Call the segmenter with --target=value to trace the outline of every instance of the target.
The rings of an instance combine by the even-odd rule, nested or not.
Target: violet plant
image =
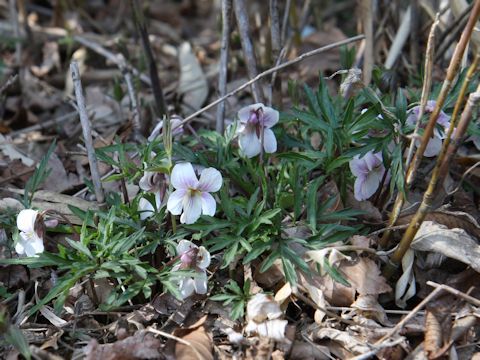
[[[210,271],[252,264],[259,272],[265,272],[279,259],[287,281],[295,285],[299,273],[308,274],[312,270],[297,252],[313,249],[317,250],[339,241],[346,242],[351,235],[363,233],[364,227],[355,219],[360,212],[352,209],[334,210],[333,205],[339,198],[345,200],[349,191],[360,201],[371,199],[374,193],[390,193],[396,188],[403,191],[403,159],[409,127],[407,101],[402,90],[394,97],[366,89],[348,100],[330,95],[323,79],[316,92],[305,86],[302,91],[294,83],[289,87],[297,94],[293,109],[281,113],[262,104],[252,104],[238,109],[235,123],[222,134],[204,129],[199,130],[195,137],[172,129],[173,122],[163,122],[144,144],[118,143],[97,150],[97,159],[115,168],[117,172],[104,181],[119,182],[139,189],[127,202],[120,191],[108,193],[106,209],[86,211],[70,206],[71,211],[83,221],[80,227],[63,226],[67,233],[66,241],[53,246],[49,229],[42,240],[52,251],[37,251],[0,262],[52,268],[61,275],[53,289],[29,312],[33,313],[54,299],[57,311],[61,311],[69,290],[75,283],[90,279],[108,279],[112,284],[111,293],[102,307],[109,310],[130,301],[151,299],[158,292],[169,291],[181,300],[189,296],[219,293],[209,280]],[[249,285],[238,283],[241,279],[232,277],[226,291],[213,298],[235,305],[235,316],[241,316],[248,297]],[[31,223],[17,227],[10,215],[1,219],[13,232],[31,234]],[[340,191],[336,196],[321,200],[322,188],[332,180]],[[46,162],[36,171],[33,192],[45,177]],[[334,266],[326,266],[324,270],[337,281],[346,283]],[[22,246],[26,244],[12,242],[12,249]],[[32,209],[30,200],[25,206]]]

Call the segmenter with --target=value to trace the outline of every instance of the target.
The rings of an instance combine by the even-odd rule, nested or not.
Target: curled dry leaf
[[[355,302],[350,306],[355,309],[358,314],[367,318],[372,319],[383,325],[390,325],[385,311],[383,307],[379,303],[376,296],[372,295],[359,295]]]
[[[247,303],[247,312],[246,316],[248,323],[245,329],[246,333],[251,334],[258,334],[259,336],[266,337],[279,341],[285,340],[285,332],[288,321],[279,319],[284,314],[276,300],[272,297],[259,292]]]
[[[425,221],[419,229],[411,246],[413,250],[441,253],[439,254],[452,258],[469,265],[478,272],[480,272],[480,247],[475,240],[462,229],[457,228],[449,229],[443,225],[429,221]]]
[[[346,331],[342,331],[337,329],[329,328],[323,328],[313,333],[313,338],[317,340],[326,339],[330,339],[341,344],[343,347],[354,354],[362,354],[367,352],[372,349],[365,343],[364,339],[357,337]]]
[[[381,274],[381,272],[377,264],[372,259],[361,257],[357,262],[352,265],[347,263],[343,260],[339,267],[339,268],[350,283],[360,295],[376,295],[391,291],[391,287],[387,283],[386,279]]]

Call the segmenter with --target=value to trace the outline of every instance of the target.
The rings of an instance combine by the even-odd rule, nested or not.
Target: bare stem
[[[222,0],[222,28],[221,51],[220,58],[219,79],[219,83],[218,87],[220,96],[225,96],[227,89],[228,58],[229,54],[229,49],[231,26],[231,18],[232,0]],[[223,135],[224,129],[225,103],[223,102],[219,104],[217,109],[216,126],[216,131]]]
[[[252,79],[256,77],[258,73],[253,44],[250,35],[249,29],[250,29],[247,9],[245,0],[234,0],[234,5],[237,24],[239,30],[242,47],[246,62],[248,74],[249,78]],[[262,101],[261,90],[259,85],[255,82],[251,84],[254,101],[258,103]]]
[[[131,108],[132,112],[132,125],[135,139],[139,139],[141,135],[141,128],[140,113],[136,94],[133,82],[131,73],[126,69],[124,73],[124,78],[127,85],[127,90],[130,101]]]
[[[105,198],[99,173],[98,165],[92,138],[90,123],[86,110],[85,101],[82,88],[78,65],[77,61],[72,61],[70,65],[70,69],[74,87],[78,110],[79,115],[82,127],[83,134],[89,162],[93,185],[97,202],[100,204],[104,203]]]
[[[148,63],[152,89],[156,105],[157,115],[160,119],[164,116],[168,117],[165,121],[169,121],[167,108],[160,80],[158,75],[158,71],[155,59],[151,48],[146,25],[143,13],[137,0],[131,0],[132,10],[133,8],[135,22],[138,29],[144,50]]]

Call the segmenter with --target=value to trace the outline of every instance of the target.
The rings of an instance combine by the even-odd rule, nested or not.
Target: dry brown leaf
[[[380,269],[374,261],[368,258],[361,257],[357,262],[352,265],[345,261],[340,264],[339,268],[356,291],[361,295],[375,295],[391,291],[391,289],[386,280],[381,274]]]
[[[85,360],[96,360],[100,359],[105,360],[129,360],[146,359],[161,358],[162,356],[161,350],[162,345],[161,341],[152,336],[152,335],[142,331],[130,337],[114,342],[115,343],[101,345],[94,339],[84,348]]]
[[[179,94],[183,95],[183,103],[187,113],[197,110],[201,107],[207,98],[208,94],[208,85],[206,77],[199,63],[197,58],[193,52],[190,44],[186,42],[180,45],[179,51],[180,75],[179,85],[177,90]]]
[[[179,342],[176,343],[175,348],[175,356],[177,359],[194,360],[206,360],[213,359],[213,341],[211,337],[207,332],[205,326],[203,325],[207,317],[208,316],[204,316],[192,326],[186,329],[178,329],[173,333],[178,337],[189,343],[189,345]]]
[[[289,357],[289,359],[294,360],[324,360],[331,359],[329,348],[325,346],[311,344],[306,342],[295,342]]]
[[[357,354],[362,354],[367,352],[372,349],[365,343],[364,339],[355,337],[349,332],[331,328],[323,328],[313,333],[314,339],[320,340],[325,338],[333,340],[339,343],[346,349],[350,352]]]

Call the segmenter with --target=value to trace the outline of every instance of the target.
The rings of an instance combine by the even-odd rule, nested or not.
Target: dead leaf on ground
[[[381,274],[381,272],[377,264],[372,259],[361,257],[358,261],[353,264],[349,264],[345,259],[339,266],[339,269],[350,283],[360,295],[376,295],[392,291],[386,280]]]
[[[192,326],[186,329],[177,329],[174,333],[174,335],[189,343],[189,345],[179,342],[176,343],[175,348],[175,359],[196,360],[206,360],[213,359],[213,341],[209,333],[208,334],[204,325],[207,316],[204,316]]]
[[[133,336],[108,344],[101,345],[94,339],[90,341],[88,345],[84,348],[85,360],[95,360],[99,359],[106,360],[130,360],[160,358],[162,357],[162,342],[146,332],[140,331]]]
[[[446,226],[429,221],[424,221],[421,226],[411,246],[414,250],[439,253],[447,257],[452,258],[469,265],[478,272],[480,272],[480,247],[475,240],[462,229],[457,228],[449,229]]]

